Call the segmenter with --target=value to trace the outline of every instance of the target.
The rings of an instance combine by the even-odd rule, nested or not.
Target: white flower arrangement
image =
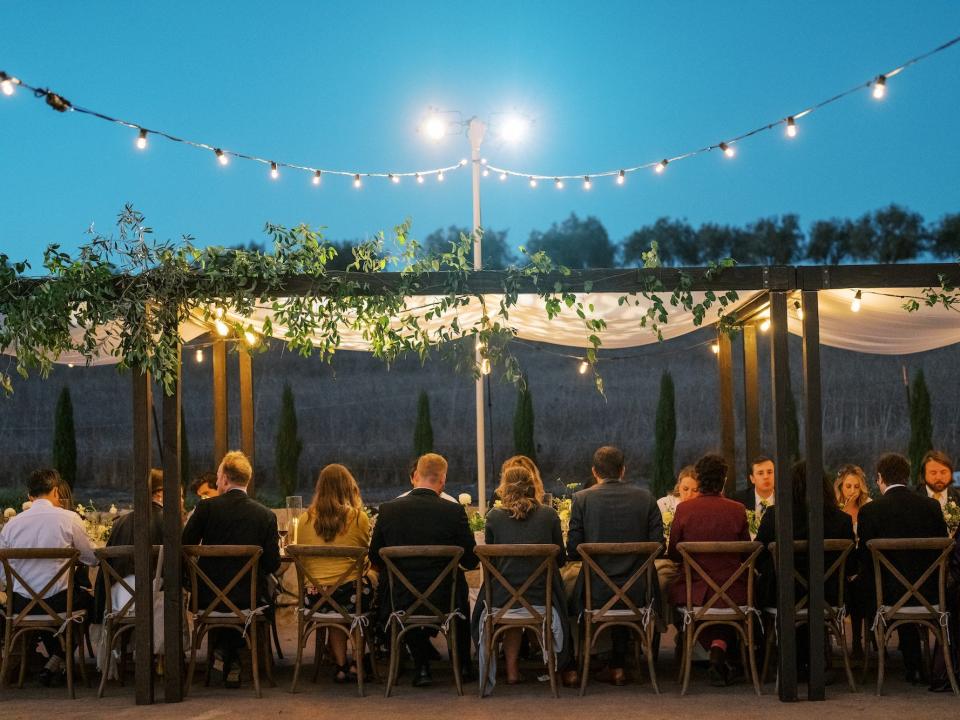
[[[464,506],[468,506],[472,504],[472,496],[468,493],[460,493],[458,497],[458,502]]]
[[[952,537],[960,526],[960,506],[954,501],[948,501],[943,508],[943,513],[945,521],[948,527],[949,533]]]

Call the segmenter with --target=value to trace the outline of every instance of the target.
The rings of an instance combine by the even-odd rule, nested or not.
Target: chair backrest
[[[844,606],[845,568],[847,560],[854,547],[853,541],[848,539],[824,539],[823,544],[824,555],[837,553],[829,567],[825,568],[823,582],[826,587],[835,577],[838,583],[838,594],[837,607]],[[797,594],[795,610],[805,609],[809,601],[809,581],[800,568],[795,565],[793,574],[796,584],[802,588],[802,592]],[[809,541],[793,541],[794,556],[808,555]],[[775,569],[778,569],[777,542],[771,542],[768,547],[773,559]]]
[[[191,611],[201,622],[205,620],[214,612],[230,612],[237,616],[237,620],[246,621],[246,614],[229,597],[230,592],[242,581],[245,575],[249,577],[249,609],[257,608],[257,572],[259,559],[262,553],[262,548],[254,545],[185,545],[181,548],[189,571],[191,594]],[[219,559],[231,558],[246,561],[227,583],[221,586],[211,579],[200,567],[201,558],[212,559]],[[201,587],[213,593],[213,601],[203,609],[199,608],[199,591]],[[224,610],[217,610],[222,606]]]
[[[742,576],[746,575],[747,591],[746,606],[753,607],[754,575],[755,562],[763,547],[761,543],[754,541],[731,541],[727,542],[680,542],[676,547],[682,558],[686,585],[686,603],[688,610],[694,607],[692,595],[694,576],[704,581],[712,593],[699,608],[694,619],[699,619],[716,606],[717,610],[730,610],[735,615],[742,615],[739,604],[730,597],[727,592]],[[712,555],[740,556],[741,563],[725,580],[722,585],[705,570],[696,558]]]
[[[389,593],[392,611],[397,612],[395,604],[397,582],[412,594],[413,601],[408,607],[400,610],[408,617],[417,614],[415,611],[422,607],[429,611],[420,614],[443,618],[455,611],[456,595],[455,591],[459,562],[464,550],[458,546],[428,545],[420,546],[396,546],[382,548],[379,553],[388,572]],[[397,565],[397,560],[402,564],[404,560],[412,558],[423,559],[448,559],[447,564],[434,578],[425,591],[418,590],[408,577]],[[450,582],[450,595],[449,608],[445,611],[441,610],[429,598],[444,582]]]
[[[104,586],[105,608],[105,615],[109,615],[117,619],[122,619],[128,616],[134,608],[135,598],[134,588],[113,568],[112,560],[133,560],[135,548],[133,545],[118,545],[95,549],[94,553],[99,561],[100,572]],[[118,585],[130,596],[120,609],[114,608],[112,589]],[[161,546],[153,544],[151,552],[150,577],[154,576]]]
[[[344,621],[352,621],[353,615],[340,605],[333,596],[335,592],[351,575],[355,575],[355,592],[356,598],[355,615],[362,615],[362,582],[368,551],[367,547],[339,546],[289,545],[285,550],[292,557],[297,571],[299,607],[312,613],[317,612],[326,605],[343,617]],[[352,562],[333,583],[324,585],[315,579],[306,566],[305,561],[312,558],[341,559],[348,559]],[[319,597],[311,606],[307,605],[307,591],[311,586]]]
[[[480,562],[484,575],[485,598],[488,614],[494,608],[492,598],[494,586],[498,585],[509,594],[508,600],[499,607],[492,621],[497,623],[513,609],[524,609],[537,622],[552,614],[553,602],[552,592],[554,575],[557,571],[556,558],[560,551],[560,547],[554,544],[497,544],[476,546],[475,552]],[[527,576],[519,588],[515,587],[502,573],[497,566],[499,561],[506,559],[532,559],[541,561]],[[524,594],[542,577],[545,584],[545,609],[543,613],[538,612]]]
[[[649,594],[652,590],[656,581],[656,573],[655,560],[662,555],[663,544],[658,542],[627,542],[625,543],[581,543],[576,548],[583,562],[585,603],[586,611],[594,614],[594,619],[599,620],[603,615],[621,604],[624,609],[632,611],[638,618],[645,615],[629,596],[630,589],[643,579],[645,591]],[[608,575],[602,567],[602,558],[609,556],[635,556],[646,559],[625,582],[619,584]],[[593,595],[592,590],[594,577],[612,592],[612,596],[597,611],[593,607]]]
[[[923,607],[934,617],[946,609],[946,584],[948,561],[954,547],[954,541],[949,538],[909,538],[907,539],[874,539],[867,542],[873,561],[877,606],[884,605],[883,570],[887,570],[889,574],[903,590],[903,594],[887,611],[893,614],[916,599],[916,604]],[[889,555],[895,552],[901,560],[906,553],[921,553],[928,557],[939,550],[935,559],[927,564],[925,569],[915,582],[911,582],[896,565]],[[935,603],[923,595],[921,589],[924,584],[935,573],[937,574],[938,596]],[[933,608],[934,604],[939,605],[939,610]]]
[[[7,598],[7,619],[15,623],[29,615],[48,614],[52,623],[59,624],[73,613],[73,571],[79,559],[79,551],[74,548],[31,548],[27,549],[0,549],[0,562],[3,568]],[[17,561],[49,560],[56,567],[44,586],[38,589],[30,585],[17,570],[14,566]],[[65,575],[66,583],[66,610],[62,613],[54,610],[44,597]],[[21,596],[27,598],[28,602],[18,614],[14,612],[13,598],[15,583],[23,589]]]

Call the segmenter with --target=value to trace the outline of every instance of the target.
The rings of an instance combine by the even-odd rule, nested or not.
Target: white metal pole
[[[486,130],[486,124],[476,116],[469,121],[467,133],[471,146],[473,225],[472,229],[475,271],[482,269],[482,251],[480,193],[481,159],[480,149]],[[476,431],[476,445],[478,506],[481,514],[485,513],[487,505],[485,450],[485,425],[484,386],[482,376],[476,380],[475,389]],[[475,359],[479,367],[481,361],[481,354],[478,346],[475,350]]]

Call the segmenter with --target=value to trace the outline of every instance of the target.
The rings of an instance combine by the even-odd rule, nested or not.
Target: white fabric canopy
[[[922,304],[918,311],[909,313],[902,308],[906,296],[919,296],[919,289],[862,289],[861,310],[853,313],[851,305],[855,292],[851,290],[824,290],[819,293],[821,344],[870,354],[911,354],[960,342],[960,314],[942,307],[931,308]],[[549,320],[539,296],[521,295],[516,305],[510,309],[506,324],[516,329],[518,337],[525,340],[574,347],[589,347],[589,332],[573,308],[564,308],[559,316]],[[646,345],[659,341],[655,332],[639,325],[648,303],[643,297],[639,308],[630,303],[620,306],[616,292],[578,295],[585,307],[592,303],[595,309],[586,316],[605,319],[608,328],[600,334],[603,349],[616,349]],[[457,315],[461,326],[470,326],[480,318],[480,303],[473,297],[469,304],[430,321],[421,321],[421,326],[433,336]],[[691,312],[669,306],[670,321],[661,328],[665,341],[696,330]],[[340,350],[368,351],[370,346],[360,330],[342,324]],[[183,339],[188,342],[210,331],[210,327],[197,316],[180,328]],[[408,312],[423,315],[437,298],[415,297],[408,302]],[[248,320],[228,313],[226,319],[249,323],[260,333],[268,311],[259,310]],[[798,335],[802,333],[801,323],[792,298],[789,303],[789,332]],[[77,354],[64,354],[56,360],[60,363],[85,364],[87,359]],[[493,320],[499,305],[500,295],[486,296],[488,314]],[[105,352],[89,364],[115,364],[119,359]],[[741,299],[727,307],[729,312],[736,309],[758,293],[740,292]],[[274,323],[272,336],[284,340],[285,328]],[[710,308],[704,325],[716,321],[716,308]],[[703,293],[693,293],[697,302],[702,301]],[[669,293],[662,293],[665,302],[669,302]]]

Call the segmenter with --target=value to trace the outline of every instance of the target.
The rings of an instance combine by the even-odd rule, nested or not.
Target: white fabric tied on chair
[[[256,616],[263,616],[264,612],[270,608],[269,604],[264,606],[260,606],[252,610],[246,611],[247,615],[243,628],[242,637],[246,638],[249,628]]]
[[[937,620],[945,635],[947,645],[951,643],[949,632],[949,611],[941,611],[939,604],[932,606],[937,614]],[[882,625],[885,629],[888,625],[888,619],[887,615],[891,610],[891,606],[881,605],[877,610],[871,627],[871,631],[875,631],[878,625]],[[906,620],[912,615],[922,615],[930,613],[924,606],[902,606],[896,614],[907,617],[895,618],[901,620]]]
[[[447,615],[441,625],[441,629],[444,634],[449,633],[450,625],[454,618],[459,618],[466,621],[466,617],[459,610],[455,610]]]
[[[591,610],[584,610],[580,615],[581,620],[584,614],[595,616],[602,614],[603,618],[593,621],[597,622],[610,622],[615,620],[618,616],[633,616],[635,611],[628,609],[615,609],[604,611],[600,609],[595,609]],[[642,619],[642,626],[645,631],[655,613],[653,599],[650,604],[645,607],[638,609]]]
[[[366,629],[370,623],[370,617],[366,614],[361,615],[356,615],[351,623],[349,627],[349,632],[352,633],[359,626],[361,630],[361,634],[366,635]]]
[[[479,627],[480,642],[478,646],[478,666],[483,669],[486,659],[486,645],[483,639],[485,626],[489,618],[497,614],[500,609],[495,607],[488,613],[485,602],[480,618]],[[563,633],[561,620],[558,610],[554,607],[552,611],[551,631],[554,639],[553,650],[555,656],[563,650]],[[487,683],[484,696],[490,695],[495,685],[497,665],[497,653],[493,653],[487,666]],[[503,617],[513,619],[520,619],[532,617],[525,608],[514,608],[507,611]],[[537,613],[545,614],[545,605],[531,605]],[[547,653],[544,642],[542,648],[544,663],[548,661]],[[546,617],[543,618],[542,637],[546,637]]]
[[[734,616],[734,608],[710,608],[704,616],[700,620],[705,622],[732,617]],[[682,617],[682,629],[684,632],[693,621],[699,608],[692,608],[680,607],[678,609]],[[757,616],[758,620],[762,619],[759,609],[750,606],[738,606],[739,611],[748,616],[752,614]],[[760,622],[761,633],[763,633],[763,624]]]
[[[71,613],[71,615],[66,617],[58,630],[54,633],[54,637],[58,637],[65,633],[68,627],[70,622],[78,623],[82,623],[86,613],[85,611],[75,611]]]
[[[399,626],[401,633],[404,629],[403,619],[406,615],[405,611],[401,610],[399,611],[394,611],[389,615],[387,625],[395,621]]]

